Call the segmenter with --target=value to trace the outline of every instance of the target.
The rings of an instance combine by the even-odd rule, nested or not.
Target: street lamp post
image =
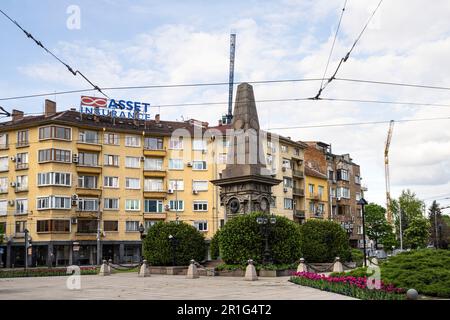
[[[272,259],[269,246],[269,236],[271,228],[271,226],[275,224],[276,223],[276,219],[273,215],[271,218],[261,217],[257,217],[256,221],[261,227],[261,229],[265,239],[265,248],[263,256],[263,264],[269,264],[273,262]]]
[[[174,236],[170,234],[169,237],[168,236],[172,249],[172,263],[174,267],[176,264],[176,251],[177,241],[178,241]]]
[[[367,259],[366,252],[366,242],[365,223],[365,205],[369,204],[368,203],[365,199],[361,197],[361,198],[358,202],[359,205],[361,205],[362,213],[362,218],[363,236],[363,247],[364,259],[363,264],[364,262],[364,267],[367,267],[366,257]]]
[[[28,240],[28,236],[29,232],[28,229],[25,229],[24,231],[25,237],[24,242],[25,246],[25,250],[24,261],[25,270],[27,270],[28,266],[28,245],[29,247]]]
[[[139,227],[139,230],[141,242],[141,262],[143,259],[144,254],[143,249],[143,241],[145,237],[144,233],[145,231],[145,229],[142,223],[141,223]]]

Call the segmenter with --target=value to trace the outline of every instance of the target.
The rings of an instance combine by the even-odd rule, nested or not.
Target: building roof
[[[324,174],[308,166],[305,166],[305,175],[308,176],[319,178],[327,180],[328,179],[327,175]]]

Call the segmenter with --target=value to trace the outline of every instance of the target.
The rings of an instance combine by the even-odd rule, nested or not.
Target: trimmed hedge
[[[146,236],[143,242],[144,250],[144,255],[149,264],[157,266],[171,266],[173,263],[173,248],[169,239],[170,234],[177,240],[177,244],[175,248],[175,255],[176,265],[181,266],[185,266],[189,265],[190,260],[193,259],[199,262],[205,260],[206,250],[206,245],[204,236],[194,227],[188,224],[181,222],[178,224],[174,222],[159,222],[149,228]]]
[[[301,240],[301,251],[303,254],[303,258],[309,263],[324,263],[333,262],[336,257],[340,257],[342,261],[349,261],[351,257],[351,253],[347,234],[339,224],[331,221],[311,219],[300,226]]]
[[[0,278],[7,278],[28,277],[38,277],[61,276],[69,276],[72,274],[67,274],[67,268],[30,268],[26,271],[23,269],[0,271]],[[99,271],[99,267],[80,267],[80,275],[96,275]]]
[[[254,213],[236,217],[228,221],[222,229],[218,238],[220,255],[226,264],[245,265],[248,259],[252,259],[257,263],[262,263],[265,243],[261,228],[256,221],[257,217],[264,216],[262,213]],[[292,221],[284,217],[276,216],[276,223],[272,226],[269,236],[269,246],[274,264],[289,264],[295,262],[301,257],[300,246],[300,237],[299,226]]]

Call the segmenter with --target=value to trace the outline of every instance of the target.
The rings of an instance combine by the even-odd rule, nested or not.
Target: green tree
[[[428,210],[428,214],[430,225],[430,240],[436,248],[442,248],[447,249],[448,245],[449,227],[444,218],[441,211],[440,205],[434,200]]]
[[[366,233],[369,238],[375,242],[375,248],[378,248],[378,244],[382,244],[384,247],[391,248],[392,244],[393,232],[393,228],[388,222],[385,215],[386,211],[384,207],[374,203],[369,203],[365,208],[365,215]]]
[[[425,217],[419,216],[411,219],[407,228],[404,233],[404,239],[405,245],[413,249],[421,248],[426,247],[430,236],[430,222]]]

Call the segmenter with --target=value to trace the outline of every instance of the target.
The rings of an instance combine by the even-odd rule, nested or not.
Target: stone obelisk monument
[[[252,86],[246,83],[238,85],[232,123],[232,133],[228,138],[230,142],[227,157],[227,163],[226,168],[222,171],[222,175],[221,179],[211,181],[212,183],[221,187],[220,192],[221,204],[225,206],[225,210],[226,220],[240,214],[246,214],[257,211],[259,212],[270,213],[270,204],[272,199],[271,192],[271,187],[278,184],[282,181],[272,178],[270,171],[266,168],[265,157],[265,153],[262,146],[262,138],[266,135],[261,135],[258,116]]]

